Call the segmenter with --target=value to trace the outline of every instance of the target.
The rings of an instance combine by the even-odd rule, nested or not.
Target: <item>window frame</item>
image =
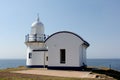
[[[32,57],[32,53],[30,51],[28,58],[31,59]]]
[[[46,56],[46,61],[48,61],[48,56]]]
[[[66,62],[66,49],[60,49],[60,62],[61,64],[65,64]]]

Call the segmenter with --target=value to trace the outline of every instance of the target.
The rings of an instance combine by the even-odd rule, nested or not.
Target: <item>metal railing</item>
[[[40,34],[42,35],[38,34],[29,34],[25,36],[25,42],[44,42],[47,37],[45,34]]]

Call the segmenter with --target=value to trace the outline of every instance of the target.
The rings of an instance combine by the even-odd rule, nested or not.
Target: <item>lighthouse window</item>
[[[32,53],[29,53],[29,59],[32,58]]]
[[[66,60],[65,62],[66,58],[66,53],[65,49],[60,49],[60,63],[65,64]]]
[[[46,58],[46,61],[48,61],[48,55]]]

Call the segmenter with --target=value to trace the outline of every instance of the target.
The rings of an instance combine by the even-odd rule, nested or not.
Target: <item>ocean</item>
[[[112,69],[120,71],[120,59],[87,59],[87,65],[89,66],[102,67],[109,67],[107,68],[111,67]],[[0,69],[11,68],[21,66],[26,66],[26,60],[24,59],[0,59]]]
[[[87,65],[90,66],[101,67],[105,67],[109,68],[120,71],[120,59],[87,59]]]
[[[0,59],[0,69],[11,68],[12,68],[20,66],[25,66],[26,64],[26,60],[24,59]]]

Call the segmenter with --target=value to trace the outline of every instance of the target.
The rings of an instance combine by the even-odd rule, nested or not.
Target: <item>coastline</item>
[[[32,71],[40,69],[40,68],[35,69],[37,68],[31,68],[33,69],[22,66],[18,66],[20,67],[14,68],[0,69],[0,80],[3,79],[9,80],[13,80],[13,78],[17,78],[14,80],[21,80],[19,79],[25,80],[39,80],[40,77],[41,80],[52,80],[50,79],[54,80],[52,79],[57,80],[67,80],[65,79],[69,80],[73,79],[71,80],[83,80],[81,79],[86,80],[96,80],[100,79],[105,80],[111,80],[112,79],[113,80],[120,79],[120,72],[118,71],[103,67],[104,68],[99,68],[89,67],[84,71],[82,72],[87,72],[85,71],[91,72],[88,74],[95,74],[96,75],[95,78],[81,78],[75,77],[77,78],[73,77],[57,76],[41,75],[42,74],[38,75],[32,74],[14,73],[14,71],[21,71],[34,70]],[[24,79],[20,78],[22,77],[26,78]],[[32,79],[31,78],[32,75]],[[36,78],[37,76],[37,79]],[[42,79],[41,78],[42,76]]]

